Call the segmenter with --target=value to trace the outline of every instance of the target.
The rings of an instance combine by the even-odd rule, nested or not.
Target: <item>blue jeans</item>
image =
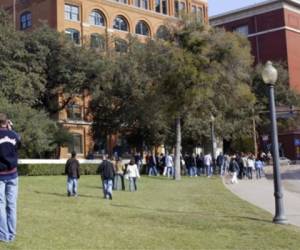
[[[194,167],[190,167],[189,169],[189,172],[190,176],[197,176],[197,168],[193,166]]]
[[[114,190],[125,190],[124,179],[124,178],[123,174],[116,174],[114,180]],[[121,182],[121,189],[119,183],[119,182]]]
[[[206,173],[207,171],[207,176],[212,176],[212,166],[210,165],[205,165],[206,170],[207,169]]]
[[[0,241],[13,241],[16,235],[17,209],[18,184],[18,178],[13,178],[15,179],[7,180],[0,180]]]
[[[158,174],[158,172],[156,166],[151,166],[150,168],[149,166],[149,171],[148,175],[150,176],[154,176],[152,175],[157,176]]]
[[[220,170],[220,174],[222,177],[225,173],[225,164],[223,163],[219,166]]]
[[[132,192],[137,191],[137,184],[136,183],[137,177],[129,177],[129,188],[130,192]]]
[[[77,195],[78,185],[78,180],[77,178],[69,177],[67,179],[67,191],[69,196],[72,196]]]
[[[113,180],[111,179],[104,179],[103,182],[103,188],[104,198],[112,198],[112,192]]]
[[[171,166],[167,167],[167,177],[173,177],[174,173],[174,167],[169,167]]]

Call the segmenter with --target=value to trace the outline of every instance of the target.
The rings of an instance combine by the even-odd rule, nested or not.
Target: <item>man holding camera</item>
[[[7,115],[3,113],[0,113],[0,241],[9,242],[14,240],[16,235],[17,196],[18,194],[18,174],[17,170],[18,160],[17,150],[20,143],[20,138],[18,134],[12,130],[12,125],[11,121],[7,119]]]

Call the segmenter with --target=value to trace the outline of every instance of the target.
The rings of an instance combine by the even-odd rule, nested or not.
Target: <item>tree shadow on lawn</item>
[[[263,222],[271,224],[273,224],[274,223],[270,220],[263,219],[254,217],[242,216],[232,215],[226,214],[222,215],[218,215],[214,214],[206,213],[191,211],[183,211],[164,209],[159,209],[161,208],[156,209],[144,207],[131,206],[127,205],[115,204],[111,204],[111,206],[122,208],[125,208],[143,210],[154,211],[164,213],[187,214],[185,215],[189,215],[194,214],[205,217],[207,217],[205,216],[217,218],[223,218],[227,217],[232,219],[236,218],[237,219],[241,219],[255,221]]]
[[[53,192],[46,192],[34,191],[35,193],[45,195],[57,196],[59,197],[70,198],[66,195],[68,194],[57,193]],[[80,194],[79,193],[78,197],[91,198],[95,198],[100,199],[98,198],[102,196],[101,195],[97,196],[88,195]]]

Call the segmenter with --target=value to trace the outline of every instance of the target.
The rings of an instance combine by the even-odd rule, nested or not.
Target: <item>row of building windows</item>
[[[72,21],[80,21],[80,16],[79,7],[74,5],[65,4],[64,11],[65,19]],[[106,27],[106,19],[104,15],[101,11],[97,10],[93,10],[90,15],[89,20],[91,25]],[[21,14],[20,19],[20,25],[22,31],[32,26],[32,13],[27,11]],[[114,20],[113,24],[113,28],[118,30],[129,31],[128,22],[125,17],[121,16],[117,16]],[[155,11],[163,14],[167,14],[167,0],[155,0]],[[147,24],[139,22],[136,27],[136,34],[149,35],[149,28]],[[182,2],[175,0],[175,16],[179,17],[181,12],[186,10],[186,6],[184,2]],[[192,11],[202,22],[203,18],[203,8],[192,5]],[[148,9],[148,0],[135,0],[135,6]],[[127,3],[127,0],[119,0],[125,3]]]
[[[80,19],[79,11],[79,7],[75,5],[65,4],[65,19],[68,20],[75,21],[79,21]],[[155,12],[167,15],[168,13],[168,0],[155,0]],[[181,12],[186,12],[186,3],[182,1],[176,0],[174,2],[174,7],[175,17],[179,17]],[[149,9],[149,4],[148,0],[134,0],[134,5],[137,7],[144,9]],[[202,21],[203,18],[203,8],[198,6],[192,5],[192,13],[196,14]],[[95,21],[94,16],[93,10],[90,16],[91,18],[92,16],[92,23]],[[127,0],[118,0],[118,2],[123,2],[121,3],[127,4]],[[103,22],[105,21],[103,17]]]
[[[105,50],[106,46],[106,41],[105,36],[96,33],[92,33],[90,39],[90,46],[93,48],[97,48],[103,50]],[[80,37],[80,33],[78,30],[70,28],[65,30],[65,34],[66,34],[68,38],[76,44],[80,45],[81,42]],[[149,31],[148,27],[145,23],[141,22],[139,22],[136,27],[136,34],[146,35],[145,36],[149,35]],[[166,27],[162,25],[158,28],[156,35],[158,39],[166,39],[168,35],[168,31]],[[115,47],[118,52],[118,48],[121,47],[117,44],[119,44],[121,40],[125,42],[127,45],[127,41],[117,38],[115,43]],[[120,49],[121,52],[125,49]]]

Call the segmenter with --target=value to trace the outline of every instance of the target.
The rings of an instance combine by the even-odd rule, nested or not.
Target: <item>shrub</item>
[[[18,169],[19,175],[28,176],[42,176],[59,175],[63,175],[65,171],[65,165],[63,164],[19,164]],[[81,164],[80,167],[80,174],[83,175],[94,175],[98,173],[98,164]]]

